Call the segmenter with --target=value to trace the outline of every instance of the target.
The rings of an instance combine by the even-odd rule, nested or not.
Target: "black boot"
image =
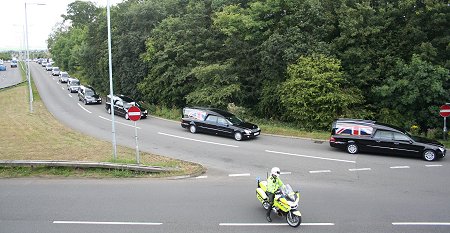
[[[268,222],[272,222],[272,220],[270,216],[271,215],[266,215],[266,218]]]

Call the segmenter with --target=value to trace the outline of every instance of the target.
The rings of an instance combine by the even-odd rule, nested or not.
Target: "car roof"
[[[333,124],[333,128],[335,125],[335,123],[348,123],[361,124],[365,125],[370,126],[377,129],[392,130],[398,131],[404,133],[406,133],[406,131],[399,127],[392,125],[375,121],[371,120],[358,119],[344,118],[338,118]]]
[[[207,112],[207,114],[212,114],[210,113],[217,114],[221,115],[225,117],[230,117],[235,115],[231,113],[220,109],[215,108],[203,107],[185,107],[187,108],[201,110]]]

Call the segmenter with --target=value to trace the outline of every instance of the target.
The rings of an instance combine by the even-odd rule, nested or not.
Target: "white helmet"
[[[276,167],[273,167],[271,170],[271,175],[274,176],[279,177],[280,173],[280,168]]]

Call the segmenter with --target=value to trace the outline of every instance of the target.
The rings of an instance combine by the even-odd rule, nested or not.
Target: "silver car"
[[[53,67],[52,70],[52,76],[59,76],[60,75],[60,71],[59,67]]]
[[[59,76],[59,80],[57,80],[61,83],[67,83],[69,78],[69,74],[66,72],[60,72]]]
[[[80,87],[80,81],[77,79],[73,78],[69,78],[67,84],[67,88],[71,93],[78,92],[78,91]]]

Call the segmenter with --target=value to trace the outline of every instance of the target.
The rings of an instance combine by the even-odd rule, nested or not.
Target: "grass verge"
[[[102,141],[92,137],[84,135],[68,128],[61,124],[48,112],[40,98],[35,98],[33,104],[34,113],[29,113],[28,88],[25,84],[0,92],[0,104],[1,108],[0,121],[0,137],[2,141],[0,145],[0,160],[63,160],[112,162],[112,146],[110,142]],[[163,156],[141,152],[141,163],[150,166],[158,166],[179,168],[176,172],[156,174],[145,174],[137,172],[95,169],[46,168],[0,168],[0,177],[54,176],[99,177],[167,177],[199,174],[205,171],[204,167],[199,164],[178,160]],[[135,149],[117,146],[118,163],[134,163]],[[36,89],[33,96],[38,96]]]

